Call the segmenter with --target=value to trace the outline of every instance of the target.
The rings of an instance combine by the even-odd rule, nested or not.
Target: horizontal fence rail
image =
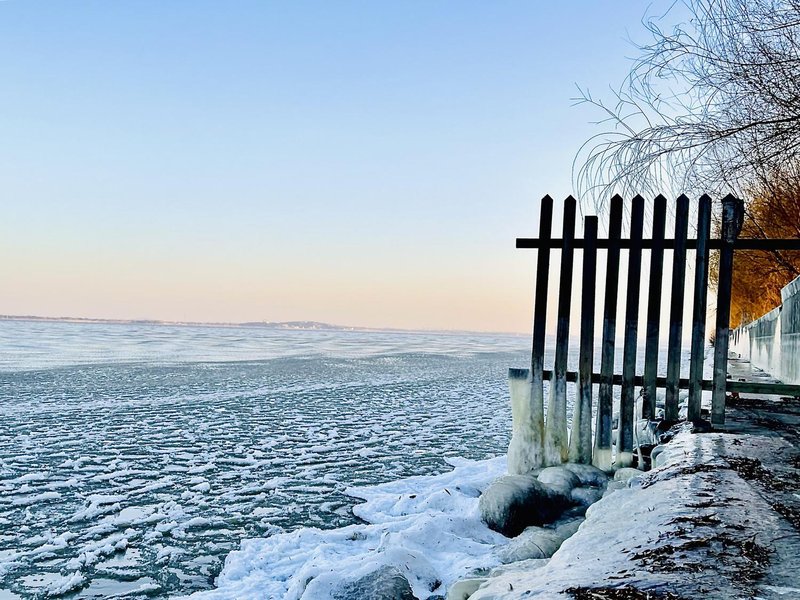
[[[792,239],[738,239],[733,246],[735,250],[752,250],[767,251],[800,250],[800,238]],[[676,246],[676,239],[655,240],[651,239],[634,240],[625,238],[619,240],[601,239],[596,240],[596,249],[608,249],[612,247],[622,249],[639,248],[649,250],[659,247],[668,250],[674,250]],[[560,238],[552,238],[545,240],[533,238],[516,238],[516,249],[535,249],[544,248],[559,249],[563,247],[564,241]],[[709,250],[718,250],[724,247],[724,240],[712,238],[705,241]],[[694,250],[698,249],[698,239],[688,238],[683,242],[686,249]],[[571,241],[575,249],[584,249],[584,239],[576,239]]]
[[[800,385],[765,382],[728,380],[726,386],[727,392],[740,393],[771,394],[793,397],[800,396]],[[701,390],[708,391],[713,390],[713,380],[702,379],[698,382]],[[680,378],[677,382],[678,389],[690,389],[691,380],[687,378]],[[574,371],[566,371],[566,382],[578,382],[579,373]],[[623,374],[613,374],[612,379],[612,384],[618,386],[623,385]],[[594,385],[601,383],[602,377],[600,373],[591,373],[591,381]],[[667,378],[659,376],[656,379],[656,385],[661,388],[666,388]],[[635,386],[642,386],[644,382],[644,377],[640,375],[634,375],[633,382]],[[552,370],[543,370],[543,377],[544,381],[551,381],[553,374]]]

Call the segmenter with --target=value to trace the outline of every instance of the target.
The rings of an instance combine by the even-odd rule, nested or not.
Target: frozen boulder
[[[624,489],[628,487],[627,481],[611,481],[607,486],[603,494],[603,498],[604,497],[620,489]]]
[[[589,506],[601,498],[604,492],[605,487],[584,486],[586,487],[578,487],[573,489],[570,494],[570,498],[575,504],[583,506]]]
[[[539,481],[565,495],[569,495],[572,490],[580,485],[580,480],[574,473],[562,466],[553,466],[542,469],[538,476]]]
[[[346,584],[332,595],[335,600],[363,600],[367,598],[374,600],[417,600],[413,593],[409,582],[397,568],[390,566],[385,566],[351,583]]]
[[[480,586],[487,579],[483,578],[471,578],[469,579],[463,579],[456,582],[449,588],[446,600],[467,600]]]
[[[567,463],[561,466],[575,475],[579,480],[581,486],[605,486],[609,479],[609,477],[606,472],[592,465],[572,463]]]
[[[627,483],[631,479],[638,476],[642,475],[643,471],[635,468],[625,467],[617,470],[614,475],[614,482],[623,482]]]
[[[532,527],[527,528],[507,545],[502,547],[497,553],[502,563],[509,563],[534,559],[546,559],[551,557],[558,549],[565,540],[576,532],[583,519],[574,519],[554,528]]]
[[[540,525],[551,522],[558,518],[564,510],[573,505],[569,497],[543,484],[532,475],[506,475],[494,481],[480,497],[479,506],[482,518],[489,528],[509,537],[516,536],[530,525]]]

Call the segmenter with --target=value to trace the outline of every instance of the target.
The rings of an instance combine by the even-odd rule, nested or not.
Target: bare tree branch
[[[644,22],[652,41],[638,47],[639,55],[622,85],[613,91],[610,104],[580,88],[576,103],[590,105],[602,115],[599,125],[605,129],[587,141],[580,149],[572,167],[577,193],[600,205],[615,192],[626,195],[700,190],[717,195],[732,192],[744,197],[748,189],[763,182],[766,175],[778,172],[786,165],[800,163],[800,0],[685,0],[690,18],[667,31],[660,25],[671,14]]]

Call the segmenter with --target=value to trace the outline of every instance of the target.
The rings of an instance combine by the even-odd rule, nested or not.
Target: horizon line
[[[489,331],[458,329],[436,329],[356,326],[342,325],[310,320],[272,321],[245,321],[239,322],[231,321],[227,322],[207,321],[179,321],[156,319],[131,319],[60,316],[56,317],[33,315],[16,315],[0,314],[0,321],[19,321],[81,323],[159,325],[184,326],[264,328],[287,330],[320,331],[355,331],[425,333],[435,333],[458,334],[458,333],[527,336],[529,333],[502,331]]]

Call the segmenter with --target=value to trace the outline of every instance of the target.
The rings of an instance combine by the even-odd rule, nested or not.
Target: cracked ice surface
[[[211,588],[226,555],[247,538],[261,538],[306,526],[329,529],[358,523],[350,510],[357,501],[344,493],[348,488],[452,471],[444,457],[479,459],[506,453],[510,430],[506,367],[527,362],[527,339],[513,336],[317,331],[282,331],[236,328],[0,322],[0,591],[0,598],[55,596],[104,598],[116,595],[162,597]]]

